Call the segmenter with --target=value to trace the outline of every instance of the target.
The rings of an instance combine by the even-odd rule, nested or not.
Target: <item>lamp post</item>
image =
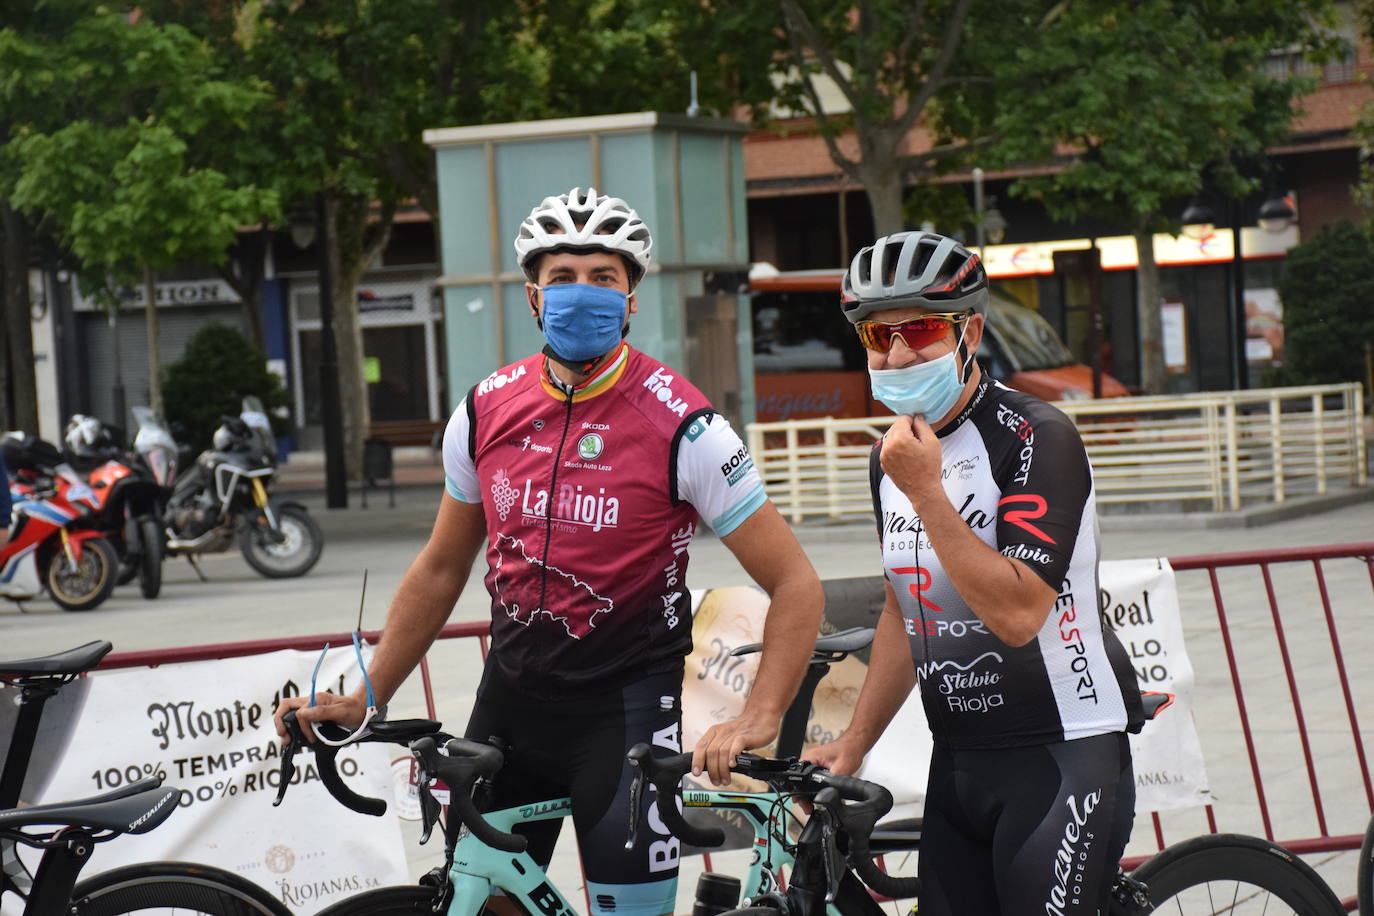
[[[344,449],[338,355],[333,323],[332,280],[330,267],[329,224],[324,193],[316,194],[312,214],[308,206],[292,210],[290,230],[293,242],[304,249],[314,242],[317,246],[317,263],[321,328],[320,388],[325,457],[326,487],[326,504],[328,508],[347,508],[348,500]]]
[[[1232,360],[1232,386],[1236,391],[1249,388],[1248,360],[1246,355],[1245,272],[1242,244],[1242,226],[1245,211],[1243,199],[1229,198],[1228,211],[1233,244],[1230,348]],[[1282,196],[1273,196],[1260,205],[1257,215],[1260,227],[1267,232],[1281,232],[1296,218],[1293,209]],[[1212,210],[1204,203],[1196,199],[1185,210],[1181,217],[1184,234],[1193,239],[1202,239],[1214,230],[1215,217]]]
[[[979,257],[986,261],[983,249],[988,242],[995,245],[1002,242],[1009,224],[996,206],[996,196],[984,197],[984,171],[978,166],[972,170],[974,190],[975,228],[976,245],[979,251]]]

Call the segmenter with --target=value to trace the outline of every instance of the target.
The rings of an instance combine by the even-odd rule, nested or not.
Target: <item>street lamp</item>
[[[1231,339],[1233,388],[1237,390],[1248,388],[1248,360],[1245,350],[1247,333],[1244,294],[1245,288],[1242,244],[1243,200],[1232,198],[1227,201],[1233,243],[1232,274],[1232,324]],[[1275,195],[1261,204],[1257,213],[1258,223],[1265,232],[1282,232],[1297,217],[1292,207],[1284,197]],[[1211,209],[1195,198],[1181,215],[1182,231],[1187,237],[1199,240],[1213,232],[1215,219]]]
[[[985,172],[979,167],[975,167],[972,171],[974,198],[976,244],[980,258],[986,260],[983,249],[987,243],[1000,244],[1004,238],[1008,223],[996,206],[996,196],[988,196],[985,201],[983,184]]]
[[[306,248],[314,241],[317,245],[318,294],[321,325],[320,389],[324,440],[326,481],[326,504],[328,508],[346,508],[348,503],[337,345],[334,330],[328,218],[324,193],[316,194],[313,210],[309,205],[294,207],[289,214],[291,238],[298,247]]]

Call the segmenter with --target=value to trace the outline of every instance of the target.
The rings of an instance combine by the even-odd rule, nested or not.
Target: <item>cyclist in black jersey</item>
[[[867,350],[874,396],[899,415],[873,453],[870,475],[888,590],[867,674],[850,726],[837,740],[805,755],[839,773],[853,773],[917,683],[934,744],[927,786],[920,864],[922,914],[1092,914],[1103,904],[1134,817],[1134,782],[1126,731],[1138,731],[1143,719],[1137,687],[1123,647],[1097,617],[1098,538],[1092,473],[1081,440],[1069,419],[1045,403],[984,377],[974,359],[987,315],[988,281],[978,257],[952,239],[921,231],[890,235],[858,253],[843,281],[842,308]]]

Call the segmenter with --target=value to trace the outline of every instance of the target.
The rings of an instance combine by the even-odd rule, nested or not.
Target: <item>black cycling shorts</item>
[[[952,750],[937,744],[933,751],[927,790],[918,869],[922,881],[921,916],[1068,916],[1090,916],[1103,907],[1131,830],[1135,805],[1135,787],[1127,735],[1113,733],[1046,745],[992,750]]]
[[[657,793],[647,785],[642,796],[636,847],[627,852],[629,797],[632,775],[625,753],[638,742],[650,743],[658,756],[681,752],[681,665],[611,691],[553,700],[524,696],[488,663],[465,736],[485,741],[495,737],[507,746],[506,759],[484,806],[493,810],[561,797],[571,798],[573,820],[594,913],[621,916],[656,916],[674,911],[680,845],[650,808]],[[528,838],[531,857],[547,868],[563,821],[555,818],[515,828]]]

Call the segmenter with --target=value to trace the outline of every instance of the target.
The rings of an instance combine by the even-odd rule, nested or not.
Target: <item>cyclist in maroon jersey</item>
[[[1097,617],[1098,534],[1091,467],[1076,428],[1058,409],[982,375],[975,359],[985,320],[989,281],[978,258],[954,240],[930,233],[904,232],[880,239],[857,255],[844,279],[842,308],[867,350],[874,395],[898,416],[872,455],[870,475],[887,591],[867,674],[850,726],[840,738],[805,755],[839,773],[853,773],[918,682],[934,745],[927,785],[920,860],[921,916],[981,914],[1094,914],[1103,905],[1134,816],[1134,784],[1126,732],[1139,730],[1143,719],[1138,688],[1123,647]]]
[[[451,612],[485,541],[493,640],[467,735],[482,740],[498,735],[510,749],[489,803],[496,808],[569,795],[594,912],[651,916],[673,912],[679,841],[656,828],[645,793],[637,848],[624,850],[630,775],[625,752],[640,741],[680,751],[682,661],[692,647],[690,597],[685,582],[689,544],[703,519],[771,598],[759,676],[739,718],[712,727],[694,749],[695,769],[724,784],[734,754],[769,743],[798,685],[817,633],[823,597],[817,575],[776,508],[768,501],[747,449],[725,418],[681,374],[624,342],[653,245],[648,229],[624,200],[577,189],[541,202],[521,225],[515,244],[532,314],[547,341],[543,351],[497,370],[474,386],[451,418],[444,437],[445,490],[432,535],[399,587],[369,673],[376,703],[385,703],[420,660]],[[361,691],[308,707],[302,697],[282,702],[278,714],[297,707],[301,723],[333,720],[355,728],[365,721],[368,703]],[[560,820],[529,824],[530,851],[544,864],[550,860]]]

